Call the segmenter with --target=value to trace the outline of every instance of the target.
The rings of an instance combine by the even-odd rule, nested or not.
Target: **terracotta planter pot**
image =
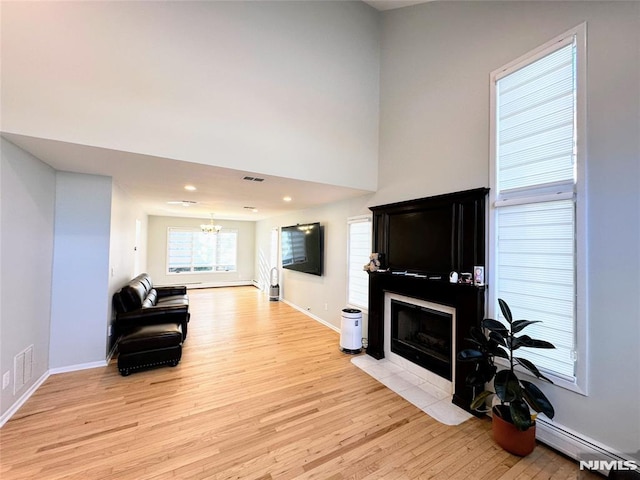
[[[494,408],[492,423],[493,437],[497,444],[510,453],[520,456],[526,456],[532,452],[536,446],[535,437],[536,430],[535,425],[525,431],[520,431],[511,423],[503,419],[495,412],[496,406]]]

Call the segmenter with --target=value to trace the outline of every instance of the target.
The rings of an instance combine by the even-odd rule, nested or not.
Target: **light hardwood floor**
[[[351,364],[350,357],[339,352],[339,334],[281,302],[268,302],[268,297],[253,287],[190,290],[192,318],[180,365],[120,376],[113,360],[108,367],[51,376],[0,431],[1,479],[93,479],[132,480],[173,478],[184,479],[421,479],[558,479],[581,478],[576,464],[541,445],[524,460],[506,453],[491,441],[489,420],[472,419],[457,427],[443,426]]]

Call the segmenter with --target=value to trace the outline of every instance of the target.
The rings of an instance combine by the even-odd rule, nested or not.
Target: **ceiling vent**
[[[263,182],[264,180],[264,178],[255,177],[247,176],[246,176],[242,178],[245,179],[243,180],[258,182]]]

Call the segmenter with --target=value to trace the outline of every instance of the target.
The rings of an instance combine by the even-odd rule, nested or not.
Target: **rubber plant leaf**
[[[541,323],[541,321],[540,321],[519,320],[515,321],[511,324],[511,329],[512,333],[517,333],[519,332],[529,325],[537,323]]]
[[[513,321],[513,318],[511,312],[511,311],[508,305],[504,300],[500,299],[498,299],[499,305],[502,313],[505,318],[510,325]]]
[[[476,396],[473,400],[470,406],[471,410],[479,410],[480,408],[485,406],[486,399],[494,394],[493,392],[485,390]]]
[[[528,370],[538,378],[545,380],[550,383],[554,384],[550,379],[543,375],[535,365],[530,361],[524,358],[518,357],[513,357],[517,362]]]
[[[524,335],[518,338],[519,342],[519,346],[534,348],[549,349],[553,349],[556,347],[552,343],[542,340],[533,339],[526,335]]]
[[[480,328],[474,326],[474,327],[471,328],[470,332],[472,339],[473,340],[480,344],[486,344],[487,340],[486,336],[484,334]]]
[[[522,396],[521,389],[518,379],[512,371],[508,370],[500,370],[495,376],[494,384],[495,392],[502,402],[512,402],[514,401]]]
[[[518,430],[524,431],[531,427],[533,424],[529,407],[527,403],[522,399],[518,399],[510,402],[509,408],[511,415],[512,421]]]
[[[547,397],[544,394],[535,384],[527,381],[522,381],[523,391],[523,396],[526,401],[536,412],[545,414],[550,419],[554,418],[555,413],[554,409]]]
[[[485,357],[483,353],[477,350],[473,349],[466,349],[459,352],[457,358],[458,360],[463,362],[468,361],[477,361]]]
[[[494,350],[493,348],[490,353],[495,356],[503,358],[509,360],[509,355],[501,346],[497,346]]]
[[[496,320],[492,319],[484,319],[481,323],[482,327],[503,337],[508,336],[509,333],[506,327],[500,322]],[[505,342],[500,342],[503,343]]]
[[[490,331],[489,338],[499,344],[502,345],[506,346],[506,341],[503,335],[499,334],[494,331]]]

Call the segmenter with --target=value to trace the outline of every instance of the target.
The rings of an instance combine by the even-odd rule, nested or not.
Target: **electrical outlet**
[[[8,372],[5,372],[2,378],[2,388],[3,390],[7,388],[9,386],[11,378],[10,373],[10,371],[6,371]]]

